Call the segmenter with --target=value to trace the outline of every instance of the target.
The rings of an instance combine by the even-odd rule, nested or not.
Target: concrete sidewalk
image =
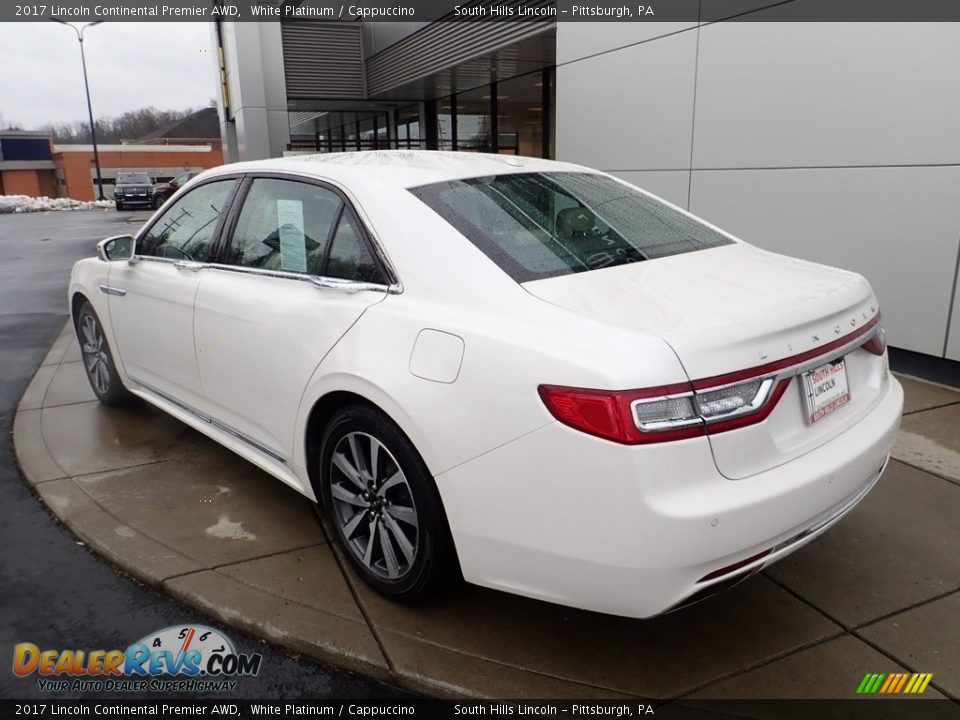
[[[84,375],[77,344],[68,325],[25,392],[15,419],[14,444],[23,472],[50,510],[83,540],[122,569],[218,619],[305,654],[432,695],[522,698],[851,698],[865,672],[932,672],[933,681],[923,697],[960,697],[960,399],[959,392],[905,377],[906,414],[890,467],[876,489],[842,522],[805,548],[733,590],[681,611],[648,621],[635,621],[568,609],[466,585],[429,605],[401,606],[380,598],[354,576],[320,528],[306,499],[188,427],[144,404],[113,410],[96,402]]]

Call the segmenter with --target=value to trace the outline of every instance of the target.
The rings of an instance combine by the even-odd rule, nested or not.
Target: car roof
[[[223,166],[214,172],[290,172],[347,182],[354,180],[375,181],[403,188],[460,179],[529,172],[597,172],[577,165],[535,158],[499,154],[414,150],[377,150],[371,151],[302,155],[281,158],[235,163]]]

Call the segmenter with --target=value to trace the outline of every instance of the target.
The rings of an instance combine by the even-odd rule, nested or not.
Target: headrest
[[[583,235],[590,233],[595,227],[596,218],[593,212],[581,206],[563,209],[557,214],[556,223],[556,228],[559,235],[566,238],[572,237],[576,234]]]

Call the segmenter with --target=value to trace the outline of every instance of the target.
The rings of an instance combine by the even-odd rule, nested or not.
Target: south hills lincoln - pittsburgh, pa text
[[[552,17],[558,17],[558,9],[554,6],[543,7],[539,6],[532,7],[507,5],[473,6],[468,7],[457,5],[454,9],[454,16],[465,18],[487,18],[494,19]],[[631,19],[637,17],[656,16],[653,7],[649,5],[625,6],[611,7],[591,5],[573,5],[559,10],[559,17],[565,17],[619,19]]]

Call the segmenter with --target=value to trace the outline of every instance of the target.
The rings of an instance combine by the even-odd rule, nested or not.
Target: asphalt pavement
[[[31,641],[42,649],[121,649],[153,632],[175,625],[202,624],[219,627],[233,640],[239,652],[263,654],[260,675],[242,679],[231,698],[395,698],[409,696],[403,691],[287,653],[265,642],[221,626],[195,610],[189,609],[141,584],[101,560],[51,516],[23,480],[13,456],[10,435],[15,408],[27,384],[68,318],[66,292],[71,265],[78,259],[93,255],[96,241],[110,235],[134,232],[149,214],[98,210],[0,215],[0,433],[0,588],[0,666],[10,667],[14,644]],[[0,698],[41,698],[35,675],[23,680],[6,669],[0,672]],[[56,698],[97,697],[97,693],[59,693]]]

